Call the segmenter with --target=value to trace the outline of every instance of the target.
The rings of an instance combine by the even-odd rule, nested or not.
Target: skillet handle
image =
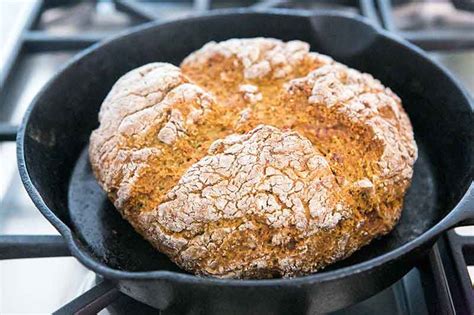
[[[466,193],[463,197],[460,202],[455,208],[453,212],[460,212],[459,221],[455,225],[455,227],[474,225],[474,182],[472,182]]]

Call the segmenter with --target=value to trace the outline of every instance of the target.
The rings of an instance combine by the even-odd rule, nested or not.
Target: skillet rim
[[[259,10],[243,8],[245,9],[233,9],[215,10],[202,14],[189,15],[184,19],[172,19],[159,22],[154,21],[131,28],[117,34],[104,41],[95,44],[77,54],[63,66],[59,70],[37,94],[26,110],[18,131],[16,143],[17,147],[17,156],[19,173],[26,190],[35,205],[43,215],[59,232],[63,236],[72,256],[76,257],[87,268],[111,280],[161,281],[172,281],[182,283],[234,287],[262,287],[310,285],[315,283],[328,282],[343,278],[349,275],[363,273],[406,255],[415,249],[425,244],[442,232],[465,218],[466,206],[474,194],[473,173],[469,174],[471,182],[467,188],[464,195],[445,217],[432,227],[414,239],[391,251],[371,259],[349,266],[330,271],[323,271],[304,276],[293,278],[261,279],[251,279],[247,280],[204,277],[178,272],[161,270],[136,272],[119,270],[108,266],[81,249],[82,245],[71,229],[55,215],[53,211],[46,204],[30,178],[24,152],[25,135],[31,113],[42,96],[57,80],[67,68],[81,60],[88,55],[112,42],[144,30],[164,25],[216,17],[247,15],[266,15],[293,16],[311,18],[321,16],[329,16],[349,19],[365,25],[377,35],[389,40],[421,57],[443,73],[454,85],[460,94],[470,106],[474,113],[474,104],[461,84],[445,67],[429,57],[424,51],[403,39],[384,30],[360,15],[344,12],[329,10],[321,10],[315,11],[287,9],[269,9]]]

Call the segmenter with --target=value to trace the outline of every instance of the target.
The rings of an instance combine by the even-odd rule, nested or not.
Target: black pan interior
[[[382,36],[360,21],[335,15],[319,15],[311,17],[281,14],[243,13],[218,16],[210,16],[191,21],[182,21],[157,27],[151,27],[113,41],[87,55],[66,69],[39,97],[31,113],[25,133],[25,157],[30,177],[49,208],[74,231],[88,252],[100,261],[114,268],[133,271],[144,270],[178,270],[166,257],[151,248],[115,210],[97,184],[91,172],[86,149],[90,133],[97,125],[97,113],[103,99],[115,81],[128,70],[152,61],[164,61],[179,64],[184,57],[210,40],[222,40],[235,37],[251,37],[262,36],[279,38],[284,40],[299,39],[310,42],[312,50],[327,54],[340,61],[360,70],[371,73],[400,96],[414,126],[419,152],[412,185],[407,195],[401,220],[392,233],[372,243],[345,260],[328,268],[330,270],[360,262],[390,251],[415,238],[434,225],[448,213],[466,189],[472,175],[472,109],[459,89],[444,73],[422,57],[397,42]]]

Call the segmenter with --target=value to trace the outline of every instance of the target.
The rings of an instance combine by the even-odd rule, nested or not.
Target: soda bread
[[[334,61],[329,57],[309,51],[309,44],[299,41],[283,42],[275,39],[253,38],[209,43],[186,58],[179,68],[165,63],[152,63],[131,71],[118,80],[102,104],[99,116],[100,126],[91,135],[89,150],[91,165],[100,184],[124,218],[148,241],[184,269],[195,274],[226,278],[256,278],[289,277],[312,273],[349,255],[375,238],[388,233],[400,217],[404,195],[410,183],[417,151],[410,122],[397,96],[370,75],[359,72]]]

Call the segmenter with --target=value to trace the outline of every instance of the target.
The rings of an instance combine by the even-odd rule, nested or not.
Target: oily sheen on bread
[[[311,273],[348,256],[374,239],[389,232],[400,217],[404,195],[410,183],[417,151],[410,122],[397,96],[372,76],[347,67],[326,56],[309,51],[309,44],[299,41],[284,42],[266,37],[212,42],[187,57],[179,67],[164,63],[152,63],[130,71],[117,81],[103,103],[99,115],[100,126],[91,135],[89,153],[93,170],[100,184],[123,217],[151,244],[185,270],[200,275],[231,278],[252,278],[289,277]]]

